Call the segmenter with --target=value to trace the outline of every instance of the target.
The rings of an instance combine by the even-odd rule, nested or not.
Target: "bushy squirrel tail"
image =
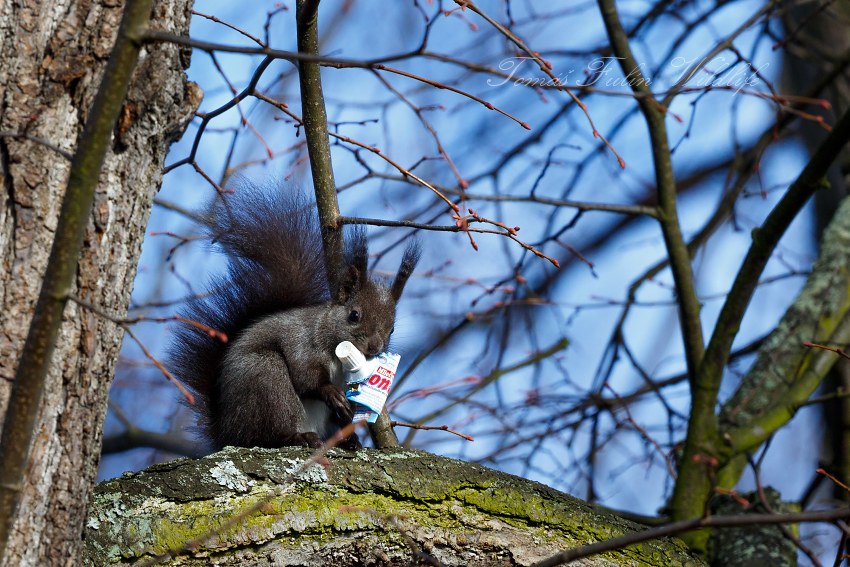
[[[226,274],[213,278],[207,288],[209,293],[193,297],[178,314],[222,333],[231,341],[253,322],[273,312],[329,301],[329,288],[318,221],[314,206],[297,190],[243,185],[230,192],[217,197],[204,214],[204,230],[213,243],[228,257],[229,265]],[[223,340],[188,324],[179,324],[168,353],[169,365],[173,372],[195,395],[194,409],[198,415],[198,429],[211,440],[218,439],[217,398],[216,382],[227,345]]]

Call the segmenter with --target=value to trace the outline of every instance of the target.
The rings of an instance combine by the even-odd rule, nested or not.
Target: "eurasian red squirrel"
[[[372,356],[386,350],[394,324],[396,304],[419,258],[420,248],[414,240],[405,249],[399,270],[391,286],[371,279],[367,273],[367,240],[362,227],[347,232],[345,262],[332,268],[339,290],[332,298],[315,209],[297,192],[243,186],[214,200],[203,216],[206,233],[227,256],[229,264],[226,274],[212,279],[208,294],[191,299],[179,315],[227,335],[227,342],[189,324],[179,327],[168,354],[174,373],[195,395],[200,428],[217,449],[227,445],[251,447],[318,446],[340,428],[352,422],[352,406],[345,396],[343,370],[333,351],[341,341],[350,341],[365,355]],[[355,435],[344,443],[349,448],[360,447]]]

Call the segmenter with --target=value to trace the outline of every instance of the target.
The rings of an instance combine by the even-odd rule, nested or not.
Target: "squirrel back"
[[[304,431],[314,420],[316,399],[331,409],[336,429],[352,419],[350,408],[335,374],[342,374],[332,353],[339,341],[351,340],[370,356],[385,348],[393,325],[395,305],[420,253],[416,244],[407,248],[399,272],[390,288],[367,277],[367,248],[364,230],[349,231],[344,265],[336,267],[335,281],[343,282],[336,298],[331,296],[316,208],[298,192],[245,186],[217,198],[203,215],[206,233],[229,259],[227,273],[212,279],[208,294],[192,298],[179,315],[225,334],[227,343],[191,325],[179,325],[169,352],[170,367],[195,395],[199,429],[217,448],[227,444],[249,446],[317,445],[330,431]]]

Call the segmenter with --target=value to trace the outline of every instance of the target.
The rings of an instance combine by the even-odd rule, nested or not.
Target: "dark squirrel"
[[[205,231],[229,258],[227,273],[212,280],[209,293],[191,300],[179,315],[227,335],[227,343],[191,325],[180,325],[168,354],[174,374],[194,392],[199,428],[217,449],[226,446],[262,447],[301,446],[316,447],[352,420],[352,404],[345,398],[343,368],[333,352],[339,343],[348,340],[369,357],[386,350],[394,324],[396,304],[421,254],[415,241],[407,246],[398,272],[390,287],[369,278],[367,242],[363,228],[347,231],[344,264],[332,267],[339,290],[332,296],[315,208],[297,193],[244,186],[213,201],[204,216]],[[361,446],[353,434],[342,444],[350,449]]]

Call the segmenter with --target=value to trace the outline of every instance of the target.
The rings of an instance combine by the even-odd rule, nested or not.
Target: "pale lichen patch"
[[[234,463],[229,460],[225,460],[210,469],[210,474],[212,478],[222,486],[237,492],[247,492],[254,483],[238,469]]]

